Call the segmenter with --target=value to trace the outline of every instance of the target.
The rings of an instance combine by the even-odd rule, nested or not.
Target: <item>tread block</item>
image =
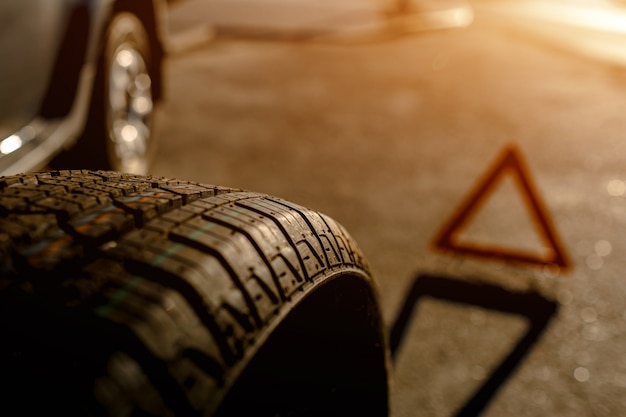
[[[299,255],[294,249],[294,245],[289,241],[282,230],[270,219],[264,216],[260,216],[253,211],[238,205],[226,205],[217,208],[210,212],[205,213],[201,218],[223,225],[235,232],[244,235],[273,273],[274,280],[282,291],[284,297],[288,297],[293,291],[292,284],[286,285],[287,282],[295,281],[301,284],[306,278],[306,273]],[[272,260],[277,258],[281,258],[286,267],[286,271],[282,266],[279,274]],[[289,278],[283,278],[289,273]]]
[[[169,236],[175,241],[189,245],[201,251],[215,256],[229,273],[236,286],[241,290],[255,320],[259,323],[267,316],[273,312],[271,297],[277,297],[278,292],[276,280],[272,278],[272,271],[268,269],[267,262],[245,235],[222,224],[211,221],[205,218],[195,217],[185,224],[172,229]],[[265,285],[259,288],[258,278],[262,279]],[[251,267],[256,278],[252,278]]]
[[[74,189],[73,192],[83,194],[92,197],[96,199],[99,205],[109,205],[113,203],[112,198],[106,193],[97,190],[84,188]]]
[[[183,357],[178,359],[169,365],[169,371],[183,389],[186,397],[193,409],[199,412],[205,409],[207,404],[222,385],[221,381],[215,379],[208,376],[206,371],[199,367],[197,363],[187,357]]]
[[[181,184],[177,185],[173,185],[161,186],[160,188],[167,191],[174,193],[184,198],[185,204],[187,204],[193,201],[201,198],[208,197],[215,195],[215,190],[213,186],[206,187],[201,185],[187,184]]]
[[[11,238],[16,246],[21,247],[25,245],[32,245],[52,234],[57,233],[59,229],[56,216],[53,214],[47,214],[29,213],[28,215],[10,214],[4,218],[0,218],[0,230]]]
[[[56,198],[76,204],[83,210],[89,209],[97,205],[98,205],[98,199],[92,196],[84,194],[77,193],[73,193],[62,197],[56,197]]]
[[[243,191],[239,192],[232,192],[219,194],[213,197],[202,200],[204,201],[213,204],[214,206],[218,206],[230,204],[238,202],[244,200],[252,198],[259,197],[258,193]]]
[[[260,215],[259,219],[263,218],[267,219],[277,226],[282,234],[293,244],[305,238],[312,236],[312,232],[309,226],[298,217],[294,211],[277,204],[266,198],[258,198],[239,202],[237,204],[238,207],[244,208]],[[323,253],[320,246],[316,249]]]
[[[215,340],[200,323],[184,299],[174,291],[162,287],[158,284],[139,277],[130,277],[125,284],[118,279],[118,287],[109,287],[104,294],[104,302],[93,310],[100,316],[129,328],[136,336],[153,354],[166,362],[170,373],[179,384],[193,408],[199,409],[205,405],[207,400],[222,384],[226,366],[220,359],[219,349]],[[193,379],[193,384],[188,383]]]
[[[19,197],[14,197],[0,196],[0,205],[1,207],[0,212],[4,214],[11,212],[26,211],[30,211],[30,207],[27,201]]]
[[[29,191],[42,192],[47,196],[62,195],[67,194],[67,190],[65,187],[57,185],[41,184],[40,183],[33,185],[25,185],[18,188]]]
[[[320,268],[325,269],[327,264],[334,259],[329,259],[327,254],[329,248],[328,244],[324,245],[324,241],[319,236],[314,226],[305,215],[309,210],[296,205],[290,206],[269,198],[247,201],[239,204],[275,219],[282,229],[290,236],[291,240],[297,244],[305,240],[310,250],[315,251],[315,258],[319,263]],[[317,273],[319,268],[315,267],[310,272]]]
[[[114,277],[109,277],[109,283],[99,304],[92,307],[97,314],[106,318],[116,310],[121,310],[134,317],[141,317],[143,321],[149,323],[155,332],[160,332],[160,337],[169,337],[173,340],[168,341],[168,346],[154,352],[165,358],[172,358],[180,355],[180,349],[184,347],[195,350],[212,359],[219,372],[212,376],[217,379],[223,374],[224,364],[218,360],[220,353],[217,343],[214,338],[202,324],[185,299],[177,292],[142,277],[125,274],[119,274]]]
[[[311,242],[305,238],[297,242],[297,251],[303,262],[308,277],[312,277],[323,271],[325,268],[325,261],[320,258],[319,249],[314,247],[319,244],[317,240]]]
[[[53,212],[68,218],[81,212],[81,205],[68,199],[51,197],[48,197],[43,199],[39,200],[34,203],[37,207],[50,210]]]
[[[167,220],[176,224],[180,224],[185,222],[192,218],[195,213],[185,210],[174,210],[164,214],[161,218]]]
[[[174,412],[166,406],[158,392],[142,369],[139,363],[123,352],[115,352],[110,356],[106,367],[107,375],[97,378],[94,382],[94,395],[96,399],[112,416],[126,413],[133,405],[137,405],[149,415],[160,415],[170,417],[175,417]]]
[[[122,197],[118,197],[114,199],[114,204],[119,207],[133,214],[138,224],[143,224],[163,213],[183,205],[183,199],[181,196],[157,189],[150,189],[152,190],[142,192],[137,195],[133,195]]]
[[[206,211],[216,207],[215,203],[208,202],[206,198],[202,200],[197,200],[183,207],[182,210],[187,211],[196,215],[198,215],[206,212]]]
[[[1,192],[3,197],[10,197],[17,198],[29,203],[40,199],[49,195],[43,190],[27,189],[24,187],[9,187]]]
[[[319,240],[324,249],[326,259],[330,266],[336,266],[345,261],[343,254],[346,250],[344,246],[344,242],[338,240],[335,232],[342,233],[336,226],[334,231],[327,222],[325,218],[319,213],[309,210],[303,210],[299,205],[284,201],[278,201],[275,203],[291,208],[299,213],[309,225]]]
[[[179,225],[180,224],[166,219],[162,217],[158,217],[146,223],[145,228],[147,230],[155,231],[164,236],[166,236],[170,230]]]
[[[95,313],[102,318],[109,319],[125,326],[132,330],[151,352],[162,359],[171,359],[177,353],[173,344],[178,342],[175,325],[163,307],[152,303],[137,295],[132,291],[132,287],[138,285],[145,278],[133,277],[128,284],[122,287],[108,286],[103,293],[104,302],[94,309]]]
[[[338,230],[333,230],[320,213],[312,211],[299,211],[302,216],[305,217],[317,236],[325,243],[324,248],[327,254],[335,257],[332,264],[334,264],[342,261],[341,252],[339,245],[335,238],[334,232]],[[285,202],[280,203],[290,207],[296,206],[293,203]]]
[[[298,272],[293,264],[287,258],[290,251],[294,255],[290,257],[295,257],[295,252],[289,247],[282,252],[271,259],[271,265],[278,279],[281,291],[285,298],[289,298],[304,284],[305,280]],[[288,253],[286,257],[284,253]]]
[[[355,241],[349,237],[349,235],[343,226],[338,223],[333,219],[323,214],[319,213],[318,214],[328,226],[335,237],[341,253],[343,261],[348,264],[358,265],[360,267],[367,269],[367,263]]]
[[[60,230],[49,236],[45,239],[21,251],[20,253],[32,267],[40,270],[47,271],[51,270],[64,260],[69,260],[77,256],[82,253],[82,247],[76,244],[72,237]]]
[[[255,211],[269,218],[274,219],[274,221],[293,242],[300,240],[303,236],[313,232],[307,223],[292,210],[276,203],[272,200],[265,198],[260,198],[239,202],[238,205]]]
[[[91,184],[83,186],[80,190],[88,190],[94,193],[100,193],[105,196],[112,197],[110,198],[127,195],[135,192],[135,188],[131,185],[126,185],[122,187],[118,186],[114,186],[109,184],[102,183],[100,184]]]
[[[248,305],[228,273],[214,257],[179,243],[160,239],[147,243],[139,237],[141,232],[137,231],[130,234],[107,252],[125,259],[138,261],[137,272],[179,293],[185,298],[198,317],[220,344],[220,350],[225,361],[229,362],[242,354],[242,347],[247,344],[251,335],[248,330],[252,327]],[[226,305],[232,311],[236,311],[236,315],[223,311]],[[133,239],[134,234],[137,238]]]
[[[5,176],[0,178],[0,189],[2,189],[15,185],[19,185],[23,184],[24,179],[30,177],[27,175],[14,175],[12,176]]]
[[[72,234],[79,238],[86,239],[92,241],[96,244],[101,244],[108,240],[133,229],[136,224],[132,215],[119,208],[112,205],[101,207],[82,213],[66,223]]]

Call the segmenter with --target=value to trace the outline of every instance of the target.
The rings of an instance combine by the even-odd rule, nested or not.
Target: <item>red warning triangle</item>
[[[505,150],[502,156],[477,185],[436,238],[434,242],[435,248],[453,251],[461,254],[543,265],[557,265],[562,268],[567,268],[569,263],[548,213],[528,175],[528,171],[516,148],[512,147]],[[468,224],[482,204],[506,175],[511,175],[517,188],[521,194],[534,221],[541,240],[549,249],[549,253],[545,257],[527,251],[467,242],[460,242],[458,237],[461,232]]]

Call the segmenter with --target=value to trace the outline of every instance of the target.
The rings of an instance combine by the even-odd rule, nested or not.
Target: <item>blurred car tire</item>
[[[57,171],[0,178],[0,331],[4,338],[0,348],[0,382],[3,387],[3,408],[19,415],[44,415],[62,409],[65,415],[123,416],[266,415],[354,415],[385,416],[388,411],[388,356],[377,292],[361,252],[342,226],[323,214],[268,195],[178,180],[100,171]]]
[[[153,70],[161,63],[153,61],[159,57],[151,48],[151,43],[146,29],[140,18],[128,11],[115,13],[110,22],[104,38],[90,104],[89,113],[83,134],[78,139],[76,144],[58,157],[53,163],[54,167],[65,168],[88,167],[92,169],[112,170],[140,174],[147,173],[155,147],[153,131],[155,104],[155,81],[158,77]]]

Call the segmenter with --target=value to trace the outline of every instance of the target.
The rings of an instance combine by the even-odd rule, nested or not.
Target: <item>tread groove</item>
[[[211,312],[210,307],[206,305],[205,301],[200,294],[197,289],[183,278],[157,267],[144,265],[136,261],[130,260],[128,263],[129,270],[137,269],[137,272],[148,272],[143,276],[150,276],[150,280],[154,281],[170,289],[179,293],[182,297],[188,301],[189,305],[201,322],[213,337],[217,344],[223,359],[227,364],[232,365],[241,354],[238,352],[233,352],[223,336],[223,331],[219,326]]]
[[[180,235],[170,232],[169,239],[174,242],[185,245],[210,255],[217,259],[230,276],[235,285],[241,293],[257,327],[261,327],[263,324],[255,304],[252,298],[246,289],[244,284],[238,276],[233,268],[224,255],[223,255],[216,249],[208,246],[198,241],[191,237]]]
[[[258,284],[260,286],[261,286],[265,293],[269,298],[272,303],[273,304],[278,305],[281,301],[274,293],[265,282],[264,280],[259,277],[255,274],[250,275],[250,279],[254,279]]]
[[[166,405],[175,410],[180,410],[181,415],[190,416],[200,416],[200,413],[192,408],[181,387],[170,374],[165,363],[153,354],[135,334],[127,327],[108,321],[106,321],[107,325],[115,328],[111,333],[119,335],[119,341],[125,345],[125,350],[129,357],[139,364],[143,371],[161,394],[163,400]]]
[[[185,348],[182,352],[182,357],[188,358],[208,375],[214,378],[221,387],[224,383],[224,370],[220,364],[216,360],[200,350],[193,348]]]
[[[291,263],[283,254],[280,253],[276,255],[276,258],[281,258],[287,266],[294,276],[296,278],[297,282],[301,283],[305,281],[304,280],[300,275],[295,268]]]
[[[319,234],[310,220],[301,210],[293,207],[284,203],[283,201],[275,199],[268,198],[268,200],[280,205],[290,210],[292,210],[298,214],[308,226],[313,235],[315,236],[319,243],[322,248],[324,247],[322,240]],[[327,254],[325,250],[323,252],[326,261],[326,265],[330,268],[331,264]]]
[[[278,277],[267,256],[254,237],[248,232],[242,228],[208,215],[211,213],[206,213],[201,216],[204,219],[223,226],[241,234],[247,238],[247,239],[257,252],[257,253],[270,272],[274,283],[282,301],[285,301],[287,298],[283,291]],[[263,282],[264,289],[268,292],[269,288]],[[260,278],[258,281],[262,281]]]
[[[240,202],[236,202],[235,204],[240,207],[244,208],[260,215],[268,219],[274,223],[278,228],[281,232],[289,244],[296,254],[300,254],[297,248],[297,244],[293,240],[283,224],[277,219],[271,215],[262,211],[262,210],[252,207]],[[302,272],[304,276],[305,281],[310,281],[310,277],[307,269],[301,256],[298,256],[299,261]],[[314,250],[311,252],[316,253]]]

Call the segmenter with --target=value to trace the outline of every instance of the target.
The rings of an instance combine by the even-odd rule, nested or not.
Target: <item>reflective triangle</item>
[[[452,251],[460,254],[543,265],[557,265],[562,268],[568,268],[569,262],[554,228],[553,223],[531,180],[526,167],[516,148],[511,147],[507,149],[496,163],[478,183],[463,203],[437,236],[433,245],[438,249]],[[529,251],[502,246],[480,243],[465,239],[460,241],[459,236],[468,226],[476,213],[498,185],[508,175],[510,175],[526,206],[533,222],[540,241],[544,243],[537,251]]]

